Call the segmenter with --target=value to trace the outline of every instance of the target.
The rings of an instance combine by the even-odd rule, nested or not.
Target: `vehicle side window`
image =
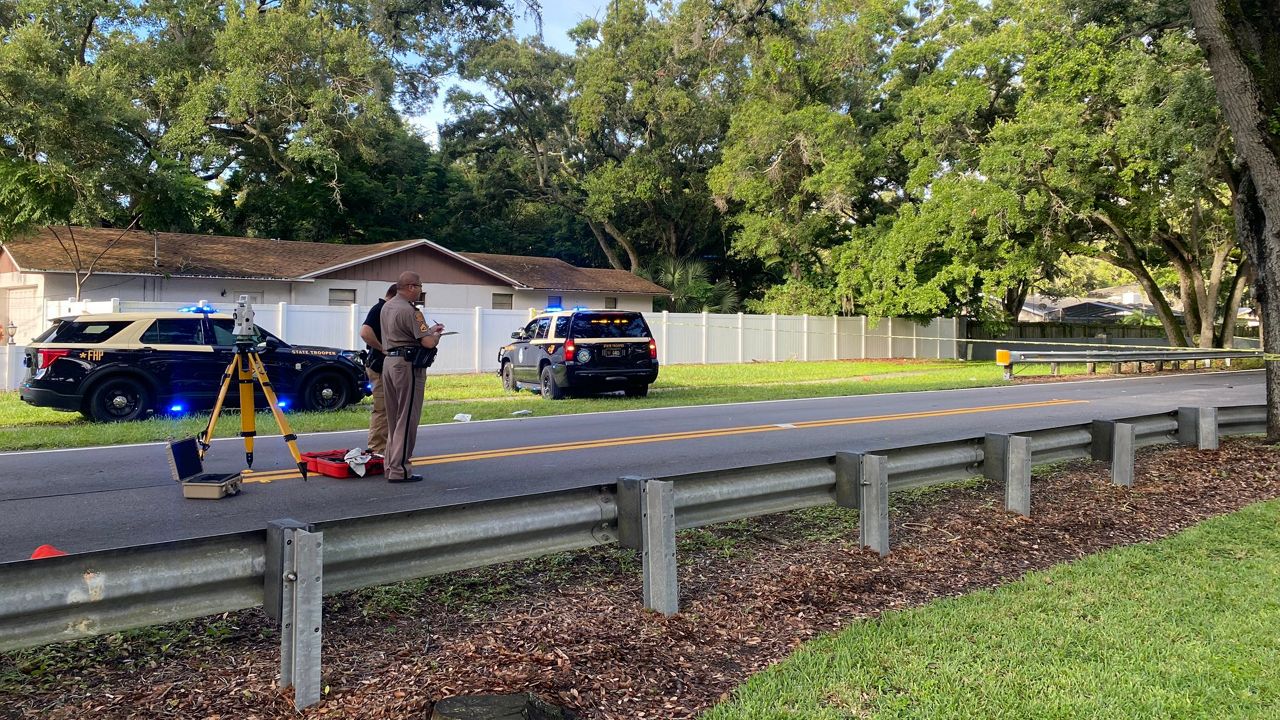
[[[550,326],[550,318],[542,318],[537,321],[535,333],[533,334],[534,339],[545,339],[548,335],[548,330]]]
[[[532,339],[535,335],[537,326],[539,321],[537,320],[533,320],[524,327],[523,333],[527,339]]]
[[[142,335],[142,342],[154,344],[197,345],[205,344],[202,329],[202,322],[200,318],[194,318],[168,319],[163,318],[155,320],[152,324]]]
[[[236,338],[234,334],[234,320],[230,319],[211,319],[211,323],[214,335],[212,344],[216,346],[231,346],[235,344]],[[274,338],[274,336],[260,327],[255,325],[255,329],[256,333],[255,342],[260,342],[265,338]]]
[[[58,324],[37,338],[35,342],[44,342],[50,340],[62,343],[100,343],[114,336],[131,323],[128,321],[67,321]]]
[[[563,339],[567,338],[570,325],[570,316],[563,316],[556,318],[554,337],[556,338]]]

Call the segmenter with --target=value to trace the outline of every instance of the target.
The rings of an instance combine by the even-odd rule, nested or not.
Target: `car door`
[[[519,341],[516,348],[515,373],[517,380],[530,383],[537,382],[537,378],[540,359],[546,354],[533,342],[541,331],[541,337],[545,338],[550,321],[549,317],[534,318],[524,329],[525,340]]]
[[[179,318],[157,318],[140,334],[141,350],[140,364],[146,367],[161,383],[160,392],[184,403],[202,405],[212,401],[218,392],[223,366],[204,338],[203,317],[195,316]]]
[[[299,368],[294,368],[294,359],[287,345],[265,330],[255,325],[259,342],[255,347],[275,391],[279,397],[291,396],[296,392],[295,383]],[[234,320],[227,318],[210,318],[210,343],[224,370],[235,354]],[[255,384],[255,404],[260,407],[265,406],[265,397],[262,393],[261,387]]]

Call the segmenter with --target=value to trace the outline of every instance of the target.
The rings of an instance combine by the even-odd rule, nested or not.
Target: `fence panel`
[[[770,361],[772,348],[772,315],[743,315],[743,362],[756,362]]]
[[[837,357],[836,352],[834,330],[836,324],[834,318],[829,316],[809,316],[808,321],[809,332],[808,337],[807,359],[811,361],[826,360],[833,360]]]
[[[711,363],[738,363],[738,314],[708,314],[707,361]]]
[[[667,364],[696,363],[702,362],[702,315],[698,313],[667,313]]]
[[[790,360],[800,360],[803,356],[803,351],[805,339],[802,316],[778,315],[777,361]]]

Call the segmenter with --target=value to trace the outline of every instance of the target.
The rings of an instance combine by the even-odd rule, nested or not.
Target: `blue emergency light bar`
[[[190,306],[182,307],[177,310],[180,312],[208,314],[218,312],[215,308],[206,304],[199,304]]]

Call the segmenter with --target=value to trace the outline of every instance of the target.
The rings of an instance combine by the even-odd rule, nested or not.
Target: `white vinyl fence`
[[[943,317],[923,324],[903,319],[884,319],[875,324],[862,317],[807,316],[652,312],[645,315],[657,341],[660,361],[664,364],[706,364],[793,360],[807,361],[872,358],[956,358],[959,321]],[[496,310],[481,308],[426,308],[426,317],[460,333],[443,339],[432,373],[496,372],[498,350],[510,341],[510,333],[525,326],[533,313],[528,310]],[[360,349],[359,329],[369,308],[361,305],[335,307],[282,303],[254,305],[256,323],[292,344]],[[171,311],[195,303],[194,298],[189,304],[124,301],[48,302],[45,319],[83,312],[130,312]],[[24,375],[20,348],[7,367],[3,388],[13,390]],[[220,311],[230,312],[231,304],[215,304]]]

